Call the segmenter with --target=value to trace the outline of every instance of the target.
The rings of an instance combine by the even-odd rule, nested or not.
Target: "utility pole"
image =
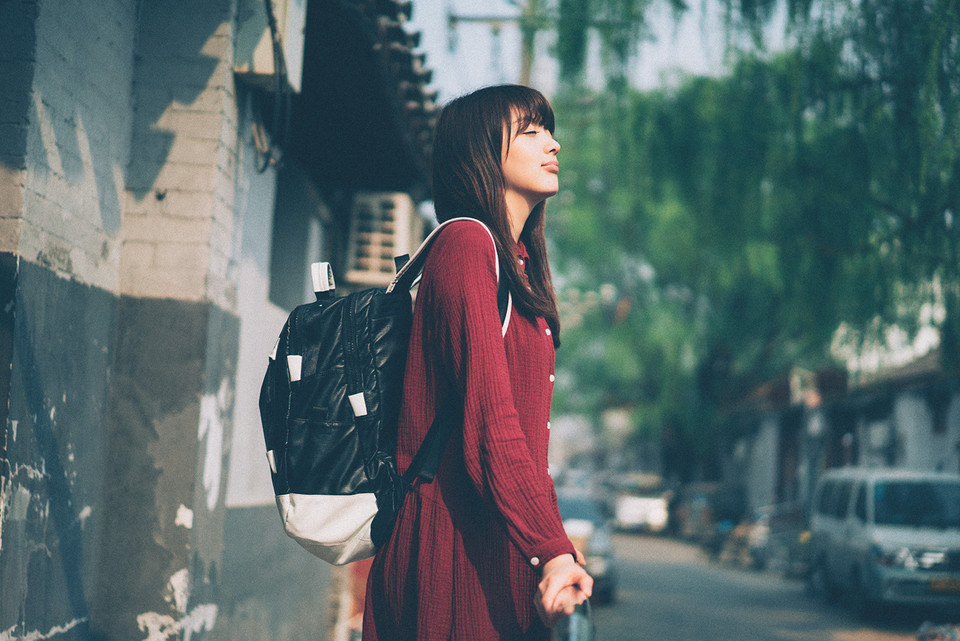
[[[530,85],[535,55],[535,44],[537,32],[550,25],[550,21],[544,12],[545,0],[508,0],[510,4],[521,9],[518,15],[469,15],[455,13],[452,3],[448,5],[447,15],[451,51],[456,48],[456,29],[459,23],[480,23],[489,25],[495,39],[494,64],[498,70],[502,69],[500,58],[499,37],[504,24],[517,24],[521,34],[521,64],[519,84]]]
[[[518,9],[518,13],[511,15],[458,14],[454,9],[454,0],[447,0],[447,12],[449,45],[451,53],[456,50],[456,28],[461,23],[481,23],[490,25],[494,40],[494,64],[498,70],[502,70],[502,64],[499,59],[501,30],[505,24],[516,24],[520,31],[521,39],[520,84],[530,85],[536,50],[536,37],[540,31],[555,27],[558,20],[556,9],[549,6],[551,0],[503,0],[508,4]],[[638,27],[627,18],[604,16],[586,18],[587,26],[608,34]],[[625,73],[621,70],[617,77],[625,80]],[[644,8],[653,3],[649,0],[642,2]],[[637,24],[642,25],[642,20]]]
[[[527,0],[521,8],[519,21],[521,33],[521,76],[520,83],[526,85],[530,84],[535,53],[535,43],[537,32],[547,24],[547,20],[541,11],[545,0]]]

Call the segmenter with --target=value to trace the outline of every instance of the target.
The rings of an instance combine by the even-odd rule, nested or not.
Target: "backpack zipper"
[[[292,407],[294,400],[294,394],[293,383],[289,381],[289,375],[286,370],[282,373],[287,377],[288,399],[286,406],[286,413],[283,425],[285,430],[283,442],[282,460],[287,461],[287,451],[290,440],[290,424],[292,416]],[[286,347],[284,357],[284,362],[282,367],[286,368],[286,355],[291,354],[291,341],[294,335],[294,328],[297,323],[297,314],[295,313],[290,315],[289,321],[286,328]],[[289,481],[287,477],[288,470],[288,466],[284,465],[283,470],[284,476],[283,481],[286,487],[289,488]]]
[[[360,373],[359,352],[359,346],[357,341],[356,322],[356,305],[359,297],[353,297],[349,305],[345,306],[343,321],[343,330],[347,336],[344,342],[344,359],[348,382],[348,393],[356,415],[361,416],[366,415],[365,404],[362,412],[357,412],[357,406],[353,399],[357,394],[361,394],[360,398],[362,403],[362,378]]]

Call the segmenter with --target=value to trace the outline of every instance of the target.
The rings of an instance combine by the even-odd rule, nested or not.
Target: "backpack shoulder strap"
[[[471,221],[482,226],[487,232],[494,246],[495,258],[495,270],[498,282],[497,301],[502,333],[505,337],[512,313],[512,295],[506,282],[500,278],[500,270],[499,257],[492,232],[482,221],[468,217],[456,217],[443,222],[430,233],[413,255],[398,271],[392,282],[385,290],[389,293],[396,289],[410,289],[419,281],[430,247],[443,228],[452,223],[459,221]]]
[[[462,422],[462,417],[458,416],[461,406],[454,394],[437,411],[427,435],[401,479],[404,489],[409,488],[418,477],[423,482],[431,482],[435,475],[446,444],[453,429]],[[494,246],[496,271],[498,282],[497,302],[502,331],[505,336],[512,313],[512,296],[505,280],[500,278],[499,257],[492,233],[486,225],[477,219],[462,217],[457,217],[444,222],[431,232],[412,257],[400,269],[387,290],[389,292],[397,288],[411,288],[420,277],[430,246],[444,226],[456,221],[468,220],[478,223],[487,231]]]

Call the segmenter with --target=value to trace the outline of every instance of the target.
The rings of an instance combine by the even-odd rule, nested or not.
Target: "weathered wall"
[[[173,638],[294,641],[327,635],[330,570],[282,535],[266,469],[255,399],[263,364],[286,313],[268,300],[277,170],[258,166],[252,133],[251,92],[236,88],[232,68],[235,1],[117,0],[63,5],[49,0],[0,0],[0,415],[0,641],[35,638],[160,641]],[[310,233],[295,279],[302,283],[305,259],[319,259],[321,199],[291,163],[285,187]],[[229,464],[237,430],[237,464]]]
[[[59,274],[110,291],[117,291],[123,175],[128,160],[131,115],[130,94],[133,70],[133,53],[137,2],[133,0],[112,0],[95,4],[38,2],[35,25],[24,25],[26,33],[35,32],[33,83],[24,104],[26,129],[25,172],[21,213],[22,226],[17,245],[10,247],[24,259],[42,265]],[[23,8],[33,3],[21,2]]]
[[[90,626],[110,639],[164,639],[163,630],[201,631],[212,628],[216,621],[224,519],[222,470],[232,399],[230,382],[234,374],[237,326],[235,318],[207,304],[123,297],[119,306],[119,331],[111,388],[112,405],[108,419],[107,484],[103,501],[110,525],[103,537],[95,605]]]
[[[108,520],[101,497],[106,481],[106,435],[103,430],[117,300],[107,292],[57,276],[45,268],[22,260],[18,272],[9,270],[12,260],[4,260],[4,283],[16,278],[16,293],[4,302],[13,312],[13,344],[6,457],[10,465],[9,485],[4,494],[5,511],[0,559],[0,633],[48,633],[54,629],[73,630],[74,635],[63,638],[83,638],[99,561],[99,540]]]
[[[90,627],[110,639],[165,639],[173,635],[196,635],[214,628],[219,610],[225,513],[226,468],[231,438],[239,327],[236,311],[235,226],[233,204],[237,146],[236,110],[232,71],[234,8],[232,1],[196,3],[170,1],[139,4],[132,99],[133,109],[130,162],[126,170],[117,337],[108,421],[110,482],[104,497],[111,524],[102,544],[103,567]]]
[[[171,634],[208,629],[214,625],[224,522],[225,462],[229,445],[239,321],[231,307],[232,201],[236,122],[232,117],[231,2],[203,3],[203,12],[184,2],[139,3],[134,0],[73,4],[5,0],[2,5],[4,99],[1,125],[5,139],[0,190],[5,195],[0,242],[6,251],[0,281],[6,284],[1,352],[9,354],[8,415],[4,425],[3,478],[0,524],[0,638],[166,638]],[[165,185],[193,202],[162,202]]]
[[[266,362],[288,312],[269,301],[270,269],[274,211],[277,204],[278,172],[288,175],[281,183],[288,192],[286,199],[302,204],[299,213],[307,227],[320,223],[316,216],[324,206],[290,159],[279,172],[272,166],[261,172],[257,169],[263,160],[257,154],[252,136],[252,96],[241,87],[238,91],[240,109],[240,143],[235,208],[242,225],[237,297],[240,320],[240,333],[233,424],[227,487],[220,607],[217,624],[210,638],[216,641],[296,641],[325,638],[330,625],[329,598],[332,568],[309,554],[283,534],[270,479],[259,416],[258,397]],[[302,283],[310,256],[302,255],[296,273],[273,275]],[[312,261],[321,258],[315,246]],[[291,246],[281,238],[278,245]]]
[[[114,1],[87,6],[6,0],[0,4],[0,150],[0,277],[3,312],[0,351],[3,357],[4,412],[0,490],[0,639],[57,634],[60,639],[87,638],[101,541],[108,519],[102,499],[106,484],[106,420],[118,303],[115,293],[118,280],[123,170],[127,163],[136,1]]]
[[[133,100],[135,107],[131,160],[126,177],[127,197],[124,215],[122,292],[128,296],[207,300],[227,310],[236,309],[236,246],[240,226],[235,224],[233,206],[237,148],[237,110],[232,69],[233,53],[234,3],[229,0],[212,0],[199,3],[171,0],[140,3],[138,41]]]

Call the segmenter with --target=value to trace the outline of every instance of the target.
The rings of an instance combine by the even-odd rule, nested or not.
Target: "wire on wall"
[[[264,0],[268,26],[270,31],[274,63],[274,100],[272,134],[272,139],[283,138],[282,149],[287,149],[289,144],[292,98],[287,79],[287,73],[281,36],[274,13],[272,0]],[[258,173],[263,173],[270,166],[281,167],[282,151],[269,141],[261,122],[255,122],[252,126],[254,143],[258,158],[257,167]]]

